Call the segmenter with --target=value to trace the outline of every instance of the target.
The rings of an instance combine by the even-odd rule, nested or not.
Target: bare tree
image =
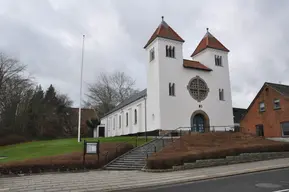
[[[18,91],[20,87],[31,85],[31,82],[29,78],[24,77],[24,73],[26,68],[26,66],[22,64],[17,60],[9,57],[4,54],[5,53],[0,53],[0,112],[3,107],[4,107],[5,103],[10,96],[14,93]]]
[[[134,88],[135,80],[134,80],[123,72],[114,72],[116,73],[109,74],[101,73],[97,78],[96,82],[88,85],[88,94],[86,94],[88,97],[88,101],[86,102],[86,106],[93,106],[97,110],[100,117],[112,109],[118,104],[122,102],[139,91]]]
[[[20,127],[15,125],[18,123],[19,124],[20,117],[23,117],[23,113],[27,107],[27,101],[25,104],[25,101],[29,100],[31,96],[31,92],[33,88],[32,81],[24,75],[25,69],[25,65],[21,64],[18,60],[11,58],[0,52],[0,131],[7,130],[14,132],[16,132],[16,129]]]

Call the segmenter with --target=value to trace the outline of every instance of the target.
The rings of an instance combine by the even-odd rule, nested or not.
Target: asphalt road
[[[242,175],[221,178],[195,182],[182,184],[173,185],[169,185],[156,188],[149,188],[137,190],[131,190],[134,192],[289,192],[289,168],[281,169]]]

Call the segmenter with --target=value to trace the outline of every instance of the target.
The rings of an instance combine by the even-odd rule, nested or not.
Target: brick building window
[[[289,136],[289,122],[285,122],[281,123],[282,132],[282,136]]]
[[[274,99],[274,109],[280,109],[281,108],[280,105],[280,99]]]
[[[260,103],[259,104],[259,112],[264,112],[265,110],[265,104],[266,103],[262,102]]]

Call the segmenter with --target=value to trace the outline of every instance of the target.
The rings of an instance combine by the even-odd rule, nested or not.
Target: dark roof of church
[[[124,107],[127,105],[128,105],[146,96],[147,94],[147,89],[145,89],[137,93],[126,99],[118,105],[113,109],[107,113],[102,117],[104,117]]]
[[[192,57],[196,55],[207,48],[211,48],[221,50],[228,52],[230,51],[219,41],[209,32],[207,30],[207,32],[203,38],[200,42],[195,50],[192,54],[191,57]]]
[[[246,114],[247,110],[248,109],[240,108],[233,108],[234,123],[240,123],[241,120],[244,115]]]
[[[163,20],[163,16],[161,22],[153,34],[144,47],[145,49],[155,38],[160,37],[177,41],[184,42],[184,41],[169,25]]]

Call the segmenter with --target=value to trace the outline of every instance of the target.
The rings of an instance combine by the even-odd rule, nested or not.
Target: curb
[[[204,175],[196,176],[189,178],[183,178],[175,180],[174,179],[170,180],[166,180],[165,182],[157,183],[150,182],[149,184],[141,184],[133,186],[117,186],[117,189],[112,189],[112,187],[109,191],[119,192],[123,192],[126,190],[139,190],[145,188],[162,187],[167,185],[182,184],[189,183],[189,182],[206,180],[210,179],[223,178],[230,176],[241,175],[246,174],[272,170],[284,168],[288,168],[289,166],[289,163],[284,164],[271,166],[265,166],[254,169],[245,169],[237,171],[232,171],[221,173],[215,174],[210,176],[208,175]]]

